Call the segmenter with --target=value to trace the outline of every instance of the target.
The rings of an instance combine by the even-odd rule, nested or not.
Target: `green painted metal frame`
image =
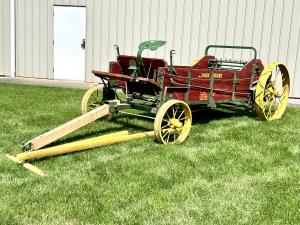
[[[234,49],[249,50],[253,51],[254,54],[253,59],[255,61],[257,58],[257,51],[254,47],[248,46],[239,46],[221,45],[208,45],[205,50],[205,55],[207,56],[210,48],[217,48]],[[253,80],[255,76],[257,73],[257,66],[254,62],[252,70],[250,82],[249,88],[250,90],[253,86]]]

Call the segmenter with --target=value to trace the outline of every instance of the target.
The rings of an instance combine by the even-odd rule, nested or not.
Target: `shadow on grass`
[[[150,119],[140,118],[133,115],[118,115],[107,121],[104,123],[111,123],[119,126],[117,127],[104,128],[102,127],[97,130],[83,132],[61,140],[58,140],[44,147],[50,147],[62,144],[71,143],[69,142],[77,141],[93,137],[100,135],[104,135],[109,133],[116,132],[124,130],[133,130],[137,132],[144,132],[151,131],[153,127],[147,127],[147,124],[136,124],[131,121],[138,119],[141,121],[154,121]],[[227,107],[222,106],[214,109],[204,107],[199,109],[192,109],[193,125],[202,124],[206,124],[214,120],[220,120],[228,118],[248,116],[247,117],[255,118],[256,116],[255,112],[250,111],[248,108],[240,106],[225,106]],[[150,116],[155,116],[155,115],[148,113],[143,112],[139,114]],[[95,122],[102,122],[99,120]]]
[[[206,108],[200,109],[193,111],[192,115],[193,117],[193,124],[205,124],[210,122],[214,120],[219,120],[236,117],[240,117],[247,116],[245,117],[255,118],[257,117],[255,112],[250,110],[249,108],[241,106],[221,106],[223,107],[211,108]]]
[[[64,139],[62,140],[58,140],[44,147],[45,148],[59,145],[81,140],[95,137],[101,135],[122,131],[130,129],[131,130],[135,130],[139,132],[145,132],[153,130],[148,128],[148,129],[144,126],[132,123],[130,119],[136,119],[136,117],[129,115],[125,115],[127,116],[117,116],[105,122],[108,123],[113,123],[114,125],[118,125],[118,127],[103,128],[95,130],[83,132]],[[97,120],[96,123],[101,121],[102,120]]]
[[[145,123],[143,124],[135,124],[131,121],[137,120],[137,117],[132,115],[120,115],[104,122],[109,123],[117,124],[119,127],[112,127],[104,129],[102,125],[101,129],[83,132],[61,140],[58,140],[44,147],[45,148],[59,145],[94,137],[99,135],[103,135],[124,130],[134,130],[134,132],[144,132],[151,131],[153,127],[147,127]],[[202,124],[206,124],[212,121],[226,119],[236,117],[245,117],[255,118],[256,116],[255,112],[250,111],[248,108],[239,106],[228,106],[224,107],[220,107],[213,109],[208,108],[204,108],[193,110],[193,125]],[[151,119],[147,119],[139,118],[140,121],[152,121]],[[153,114],[142,112],[143,115],[153,116]],[[42,161],[47,159],[50,157],[46,157],[38,160],[38,161]],[[67,153],[62,155],[70,154],[71,155],[77,152]],[[156,140],[155,138],[155,143],[160,143]],[[99,120],[95,122],[102,122]]]

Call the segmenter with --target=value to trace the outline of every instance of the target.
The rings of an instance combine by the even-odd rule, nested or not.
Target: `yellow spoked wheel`
[[[164,144],[175,143],[180,143],[184,141],[187,137],[191,128],[192,120],[192,116],[191,111],[189,107],[185,102],[177,100],[169,100],[162,105],[159,109],[157,114],[155,118],[154,127],[154,131],[157,138],[160,142]]]
[[[255,109],[260,117],[265,120],[269,121],[281,118],[285,110],[288,103],[289,91],[290,82],[289,78],[289,74],[287,69],[282,63],[274,62],[265,67],[260,76],[258,82],[255,93]]]
[[[97,85],[96,85],[87,90],[82,98],[81,103],[81,114],[84,114],[92,110],[101,105],[102,105],[101,100],[102,96],[101,85],[99,84]]]

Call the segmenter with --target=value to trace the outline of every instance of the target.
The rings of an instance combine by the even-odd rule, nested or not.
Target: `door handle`
[[[85,39],[82,39],[81,46],[82,49],[85,49],[86,44]]]

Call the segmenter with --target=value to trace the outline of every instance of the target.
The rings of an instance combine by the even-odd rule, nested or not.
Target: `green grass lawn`
[[[83,94],[83,90],[0,84],[0,224],[178,224],[300,224],[300,108],[288,108],[283,118],[277,121],[269,122],[259,121],[253,113],[243,109],[231,110],[206,110],[193,114],[194,123],[188,140],[182,144],[166,146],[159,144],[150,138],[32,162],[36,166],[48,172],[49,176],[45,178],[40,177],[7,160],[3,155],[20,153],[20,144],[79,115],[80,111],[80,101]],[[109,121],[97,121],[55,143],[60,143],[127,129],[131,132],[147,131],[153,128],[153,122],[135,118],[128,118],[119,116]]]

